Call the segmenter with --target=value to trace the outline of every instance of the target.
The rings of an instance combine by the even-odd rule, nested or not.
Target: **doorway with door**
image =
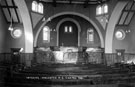
[[[69,46],[67,47],[71,46],[69,47],[74,47],[78,46],[78,28],[76,24],[74,22],[70,21],[66,21],[62,23],[59,28],[59,46],[67,46],[65,47]]]

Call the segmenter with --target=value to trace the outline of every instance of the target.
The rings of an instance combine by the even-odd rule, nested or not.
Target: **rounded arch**
[[[105,41],[105,53],[112,53],[112,47],[113,41],[113,37],[115,26],[117,22],[119,19],[121,13],[124,8],[128,2],[129,1],[122,1],[118,2],[113,11],[111,16],[109,20],[110,20],[107,27]]]
[[[24,29],[25,41],[25,53],[33,53],[33,32],[31,20],[30,17],[31,19],[29,12],[29,11],[26,4],[25,0],[14,0],[16,4],[17,5],[20,12],[21,17],[23,22]]]
[[[43,23],[42,24],[38,30],[35,36],[34,45],[35,48],[37,44],[37,42],[38,36],[43,27],[48,21],[53,19],[53,18],[63,15],[71,14],[69,15],[75,15],[79,16],[83,18],[89,22],[94,26],[97,31],[98,32],[101,43],[101,47],[104,48],[104,41],[103,36],[99,28],[93,20],[86,16],[82,14],[74,12],[60,12],[62,13],[58,13],[50,17]]]
[[[80,46],[80,33],[81,29],[80,25],[75,19],[71,18],[65,18],[60,21],[58,23],[56,27],[57,33],[57,47],[59,44],[59,28],[62,23],[67,21],[71,21],[71,22],[75,23],[78,29],[78,46]]]

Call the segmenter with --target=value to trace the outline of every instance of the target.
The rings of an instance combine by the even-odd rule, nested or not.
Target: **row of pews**
[[[22,66],[18,66],[14,67],[10,74],[11,75],[9,78],[9,75],[6,79],[7,84],[13,85],[14,83],[23,84],[38,84],[55,85],[92,85],[106,84],[110,84],[131,83],[135,83],[135,65],[120,64],[116,64],[112,66],[107,66],[100,64],[41,64],[35,66],[23,68],[22,69]],[[132,70],[131,68],[132,66]]]

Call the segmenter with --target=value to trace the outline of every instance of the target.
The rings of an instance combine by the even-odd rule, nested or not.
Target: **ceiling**
[[[13,23],[22,23],[22,21],[19,10],[18,9],[18,8],[15,3],[14,0],[1,0],[1,2],[0,6],[1,6],[4,17],[8,23],[12,22]]]
[[[135,14],[135,2],[133,1],[131,2],[129,2],[123,10],[120,17],[118,22],[117,25],[128,26],[131,22]]]
[[[22,23],[22,21],[19,10],[14,1],[15,0],[1,0],[0,6],[1,6],[4,17],[6,19],[7,23],[12,23],[10,22],[15,23]],[[111,0],[37,0],[35,1],[46,3],[50,3],[55,7],[57,7],[58,4],[64,4],[62,3],[67,4],[80,4],[85,8],[90,5],[95,5],[103,3],[110,1]],[[133,13],[129,14],[130,15]]]
[[[56,5],[61,3],[64,4],[62,3],[67,4],[83,4],[85,8],[86,7],[89,5],[94,5],[102,3],[109,1],[111,0],[37,0],[39,1],[48,3],[52,3],[54,6],[58,6]]]

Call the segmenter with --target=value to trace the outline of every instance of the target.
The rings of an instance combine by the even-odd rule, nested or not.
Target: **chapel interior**
[[[135,0],[0,0],[0,87],[135,87],[135,22]]]

